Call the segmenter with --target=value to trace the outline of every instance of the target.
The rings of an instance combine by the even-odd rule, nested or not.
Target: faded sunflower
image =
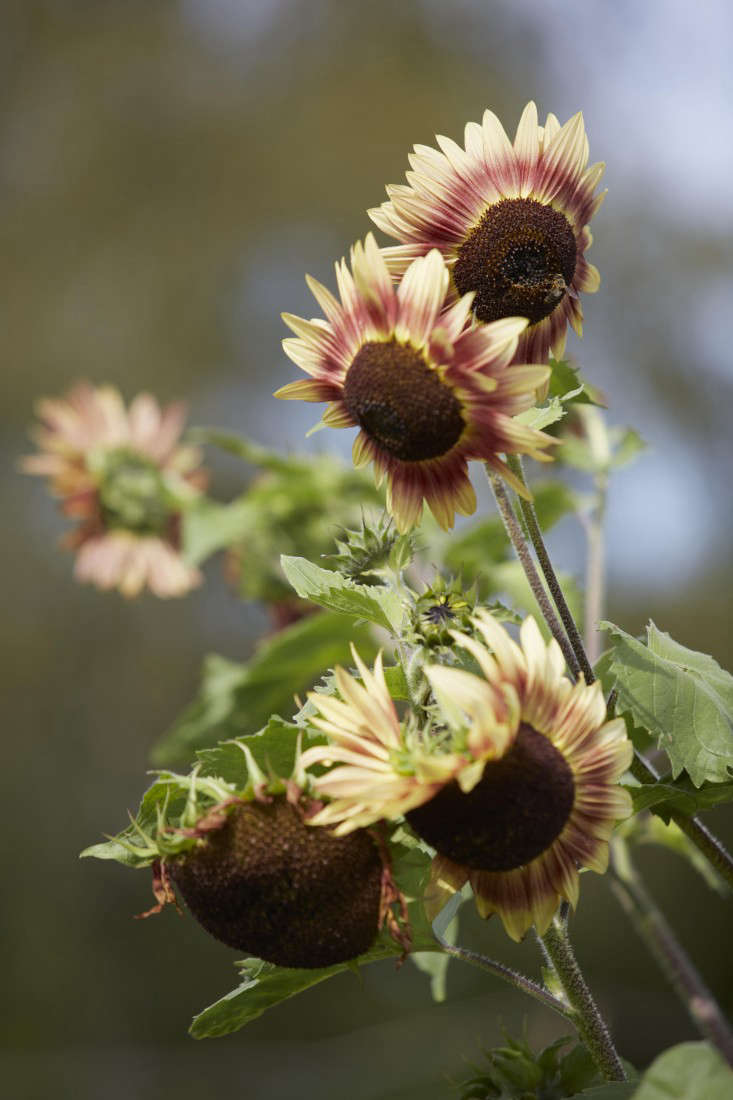
[[[315,722],[334,742],[308,751],[308,763],[342,763],[314,782],[318,793],[333,799],[315,820],[335,824],[341,833],[383,817],[405,816],[414,831],[437,851],[425,902],[432,917],[452,893],[469,881],[482,917],[498,913],[509,936],[519,941],[533,924],[543,935],[562,899],[577,905],[580,869],[606,871],[609,839],[616,822],[631,814],[631,799],[617,783],[630,764],[633,749],[621,719],[608,721],[600,684],[573,683],[565,676],[562,655],[554,640],[546,645],[533,618],[524,621],[518,646],[488,612],[477,612],[472,623],[486,644],[453,630],[454,641],[472,655],[483,675],[441,665],[426,669],[445,726],[446,738],[441,745],[406,743],[377,671],[368,679],[360,663],[363,687],[341,673],[338,685],[344,702],[312,696],[324,718]]]
[[[580,111],[561,127],[555,115],[548,114],[544,127],[539,126],[536,105],[530,101],[522,114],[513,145],[496,115],[486,110],[481,124],[470,122],[465,127],[465,149],[442,135],[436,139],[442,151],[418,144],[408,159],[413,170],[405,175],[409,184],[388,186],[389,201],[368,212],[379,228],[403,244],[383,250],[391,271],[398,277],[416,257],[438,247],[450,268],[455,289],[461,295],[474,292],[474,315],[486,324],[515,314],[528,318],[529,326],[519,339],[516,361],[546,362],[550,348],[557,358],[563,354],[568,321],[581,336],[583,315],[578,293],[596,291],[601,281],[597,270],[584,257],[593,240],[588,224],[606,194],[594,192],[605,168],[601,162],[587,167],[589,149]]]
[[[52,493],[61,498],[63,511],[81,523],[63,542],[76,551],[75,577],[103,589],[117,588],[124,596],[135,596],[147,585],[157,597],[180,596],[200,583],[200,573],[186,564],[181,555],[180,522],[183,508],[197,496],[205,481],[198,450],[178,443],[185,419],[185,407],[178,402],[162,409],[150,394],[138,394],[127,410],[117,389],[79,384],[65,398],[40,400],[37,411],[41,425],[31,433],[41,452],[22,460],[23,471],[48,477]]]
[[[528,322],[522,318],[508,318],[487,326],[476,326],[471,319],[472,294],[448,302],[449,272],[437,249],[409,265],[396,288],[372,234],[351,249],[351,272],[344,259],[335,266],[340,302],[323,286],[309,277],[308,284],[327,318],[308,321],[286,313],[282,318],[298,336],[283,341],[285,352],[310,378],[291,383],[276,391],[277,398],[330,402],[322,421],[332,427],[360,426],[352,453],[356,467],[373,460],[378,484],[387,476],[387,506],[401,532],[418,523],[425,500],[443,529],[453,526],[455,511],[468,516],[476,509],[476,498],[466,470],[469,458],[485,460],[523,493],[523,488],[508,470],[500,454],[521,453],[548,460],[542,449],[554,442],[550,436],[520,424],[512,417],[533,405],[535,389],[549,378],[549,367],[534,365],[509,365],[515,357],[517,341]]]

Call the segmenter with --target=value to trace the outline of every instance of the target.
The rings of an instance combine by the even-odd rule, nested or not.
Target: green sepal
[[[546,1097],[555,1100],[578,1096],[599,1097],[605,1100],[630,1100],[636,1085],[631,1082],[609,1086],[613,1091],[604,1094],[606,1085],[587,1049],[581,1044],[574,1045],[567,1053],[562,1053],[573,1040],[568,1036],[559,1038],[535,1055],[526,1040],[518,1040],[506,1035],[504,1047],[486,1050],[484,1056],[488,1066],[474,1067],[475,1075],[461,1085],[460,1100],[526,1100],[530,1097]]]
[[[611,668],[618,693],[619,710],[630,710],[635,724],[650,731],[669,756],[674,780],[685,770],[696,788],[700,788],[705,782],[728,783],[733,767],[733,677],[719,666],[711,656],[688,649],[657,629],[653,622],[648,623],[646,645],[611,623],[605,622],[599,625],[611,634],[613,645]]]
[[[150,865],[153,861],[175,855],[197,844],[197,836],[180,833],[181,829],[192,828],[212,808],[231,799],[250,798],[264,790],[272,794],[283,793],[288,779],[295,776],[298,745],[320,744],[325,738],[285,721],[278,716],[271,716],[266,726],[255,734],[219,744],[216,748],[200,751],[197,764],[187,776],[167,771],[161,772],[143,797],[138,813],[129,826],[105,843],[93,845],[82,852],[81,856],[112,860],[137,868]]]

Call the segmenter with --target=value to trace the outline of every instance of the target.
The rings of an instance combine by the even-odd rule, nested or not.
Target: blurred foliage
[[[355,644],[364,660],[372,660],[377,648],[367,625],[358,626],[337,614],[318,612],[293,623],[259,644],[252,658],[246,662],[237,662],[215,655],[208,656],[204,663],[201,683],[197,697],[155,745],[152,752],[152,762],[160,767],[189,762],[194,751],[213,745],[222,740],[252,733],[266,723],[271,714],[292,714],[296,708],[294,696],[312,688],[326,671],[337,664],[350,664],[350,645]]]
[[[293,374],[279,351],[279,309],[307,310],[304,269],[330,281],[332,263],[369,224],[362,210],[383,198],[383,184],[401,179],[409,146],[441,132],[456,137],[489,104],[511,124],[530,94],[561,114],[585,107],[594,156],[609,161],[610,196],[597,221],[593,258],[602,269],[603,291],[587,301],[583,370],[606,390],[613,413],[647,431],[647,410],[665,447],[667,496],[646,481],[650,530],[662,506],[673,510],[678,532],[694,531],[689,570],[660,581],[637,528],[632,536],[647,572],[611,576],[608,614],[634,635],[651,615],[676,636],[733,666],[730,546],[733,528],[723,475],[733,456],[729,421],[733,384],[714,357],[725,354],[725,310],[709,314],[730,279],[731,233],[724,219],[703,220],[697,201],[661,205],[641,157],[632,201],[623,205],[615,150],[599,125],[598,96],[636,131],[665,120],[668,86],[680,87],[679,67],[666,72],[649,52],[643,114],[623,115],[624,50],[635,44],[638,12],[616,11],[623,49],[604,49],[578,25],[572,5],[558,24],[559,41],[544,36],[536,4],[497,3],[344,5],[332,0],[255,4],[212,1],[6,0],[0,42],[0,187],[3,199],[4,469],[3,609],[9,623],[1,653],[7,680],[7,819],[18,840],[7,845],[4,976],[9,993],[5,1085],[17,1100],[43,1095],[96,1100],[102,1087],[146,1100],[195,1100],[204,1079],[212,1092],[240,1087],[245,1061],[250,1088],[289,1095],[294,1075],[322,1099],[375,1096],[367,1074],[355,1082],[344,1061],[380,1049],[379,1100],[445,1100],[444,1077],[472,1048],[478,996],[489,1043],[495,1010],[521,1017],[527,1008],[469,974],[450,977],[450,1005],[424,1015],[424,982],[386,964],[378,987],[341,979],[252,1024],[245,1043],[177,1048],[188,995],[210,1000],[227,957],[174,918],[156,931],[128,919],[142,907],[136,878],[74,863],[74,853],[109,824],[110,808],[134,804],[152,741],[190,697],[203,654],[215,650],[240,660],[265,627],[261,613],[234,603],[214,571],[206,588],[185,602],[126,604],[71,585],[69,561],[54,546],[59,528],[43,495],[11,473],[36,396],[62,390],[79,376],[191,401],[193,416],[293,447],[310,425],[269,398]],[[587,888],[576,923],[579,954],[601,933],[609,946],[592,975],[613,1012],[621,1046],[643,1065],[671,1030],[687,1037],[688,1023],[630,938],[599,882]],[[712,985],[729,999],[731,963],[720,951],[729,918],[720,907],[696,904],[692,878],[669,868],[663,851],[646,865],[660,899],[673,906],[680,933],[697,939],[700,961]],[[698,531],[687,470],[696,469],[715,509],[718,530]],[[242,493],[241,468],[214,462],[216,478],[228,500]],[[623,528],[625,498],[633,496],[635,474],[620,476],[616,513]],[[508,949],[489,926],[474,924],[471,933],[501,954]],[[530,1030],[543,1046],[552,1023],[531,1013]],[[28,809],[29,775],[42,813]],[[684,41],[684,54],[699,76],[699,58]],[[558,84],[555,62],[568,74],[571,90]],[[672,19],[656,31],[669,40]]]

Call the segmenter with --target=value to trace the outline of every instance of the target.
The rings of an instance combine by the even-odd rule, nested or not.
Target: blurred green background
[[[725,0],[711,0],[697,13],[680,0],[588,4],[580,0],[405,0],[124,0],[5,0],[0,8],[0,178],[4,275],[0,311],[4,346],[3,537],[5,702],[3,963],[6,1095],[15,1098],[190,1098],[213,1095],[410,1100],[444,1097],[505,1024],[540,1044],[563,1032],[556,1020],[476,973],[451,970],[446,1003],[429,1003],[426,979],[410,966],[341,977],[276,1010],[229,1039],[196,1043],[185,1035],[190,1016],[235,985],[232,953],[171,912],[142,924],[130,918],[148,904],[148,879],[114,866],[76,860],[79,849],[121,826],[143,789],[149,746],[193,695],[205,652],[244,658],[267,623],[262,609],[235,602],[215,562],[204,588],[184,601],[128,603],[73,584],[70,557],[55,549],[63,525],[40,485],[13,472],[37,395],[59,393],[80,377],[189,401],[193,423],[216,423],[288,449],[301,447],[315,410],[273,402],[271,392],[295,375],[280,349],[280,310],[311,313],[305,270],[330,283],[332,262],[371,225],[362,211],[382,200],[384,183],[401,181],[409,148],[441,131],[455,138],[490,105],[512,129],[527,98],[564,118],[583,107],[594,159],[606,159],[609,196],[593,227],[603,290],[586,301],[586,338],[570,344],[589,378],[609,394],[612,422],[633,422],[653,448],[611,488],[608,615],[634,632],[648,619],[733,667],[730,474],[733,380],[728,337],[733,251],[729,109],[733,90],[727,55],[733,20]],[[602,878],[587,875],[575,924],[580,955],[626,1055],[641,1066],[671,1041],[693,1036],[685,1016],[641,951]],[[732,969],[727,907],[670,854],[645,856],[651,884],[730,1010]],[[532,943],[511,948],[499,927],[468,921],[465,934],[498,956],[536,970]],[[568,521],[552,537],[561,564],[581,570],[581,539]],[[242,472],[233,461],[214,459],[215,489],[225,497],[240,488]],[[350,433],[326,433],[311,443],[347,453]],[[720,811],[708,821],[730,837],[730,816]]]

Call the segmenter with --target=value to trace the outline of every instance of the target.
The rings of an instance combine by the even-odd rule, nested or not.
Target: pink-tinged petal
[[[285,385],[274,392],[273,397],[285,400],[301,400],[309,402],[322,402],[337,399],[341,392],[341,388],[333,383],[317,379],[303,379]]]
[[[534,102],[529,102],[523,112],[517,128],[514,144],[514,148],[519,174],[519,185],[518,192],[520,197],[526,197],[531,193],[534,180],[534,175],[540,152],[539,132],[537,110]]]
[[[577,185],[586,162],[585,157],[586,139],[582,112],[577,112],[558,132],[549,143],[544,145],[543,153],[537,172],[537,181],[533,193],[543,202],[550,202],[558,197],[561,192],[566,195]]]
[[[370,439],[364,431],[360,431],[354,441],[352,451],[352,460],[355,467],[359,468],[364,466],[374,459],[374,445]]]
[[[353,427],[355,422],[353,418],[344,405],[342,400],[338,399],[331,403],[324,413],[322,419],[324,424],[334,428],[340,428]]]
[[[338,301],[326,287],[310,275],[306,275],[306,282],[308,287],[320,306],[329,322],[333,324],[337,323],[341,320],[343,313],[342,307]]]
[[[560,129],[560,124],[557,116],[552,113],[548,113],[541,139],[543,151],[548,147]]]
[[[583,331],[583,310],[579,300],[575,299],[567,298],[563,301],[567,303],[566,308],[567,317],[571,326],[578,337],[582,339]]]
[[[151,456],[161,461],[166,461],[171,457],[183,431],[187,415],[187,406],[185,402],[178,401],[170,404],[163,409],[156,439],[149,443],[148,450]],[[196,466],[200,460],[200,451],[195,451],[197,458]],[[194,449],[188,449],[190,453]]]
[[[574,283],[578,290],[587,293],[596,293],[600,287],[600,274],[597,268],[581,257],[576,265],[576,271],[574,279]]]
[[[516,155],[511,143],[500,121],[492,111],[485,110],[483,117],[484,156],[492,186],[487,189],[487,203],[496,202],[500,197],[511,198],[519,196],[520,173]]]
[[[402,468],[391,471],[388,484],[386,501],[388,510],[394,518],[399,533],[406,533],[418,524],[422,514],[423,506],[423,495],[414,473],[407,464],[403,464]]]
[[[404,244],[395,246],[390,246],[382,249],[382,254],[389,271],[393,279],[400,279],[414,260],[427,254],[430,249],[430,245],[420,244]]]
[[[368,233],[363,247],[359,241],[352,249],[352,268],[357,289],[362,298],[368,305],[371,320],[379,332],[386,335],[391,332],[397,318],[397,302],[390,274],[373,234]]]
[[[425,257],[414,261],[405,274],[397,291],[399,307],[399,319],[395,326],[395,335],[399,341],[408,341],[417,347],[423,347],[427,342],[444,302],[449,280],[449,276],[440,252],[433,250]]]
[[[532,922],[539,935],[544,935],[560,905],[560,898],[551,881],[544,859],[540,856],[527,865],[524,871],[528,897],[532,915]]]
[[[161,410],[155,398],[148,393],[141,393],[131,402],[128,414],[130,443],[142,451],[149,452],[149,448],[159,433],[161,425]]]
[[[499,874],[490,872],[471,872],[470,880],[476,895],[477,909],[482,917],[487,918],[494,913],[499,914],[508,936],[517,942],[521,942],[532,924],[532,908],[525,873],[522,869]]]

